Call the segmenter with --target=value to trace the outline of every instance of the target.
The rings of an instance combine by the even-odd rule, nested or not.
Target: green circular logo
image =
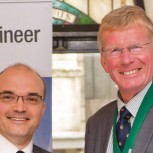
[[[52,0],[53,8],[53,24],[57,25],[58,24],[63,24],[61,25],[66,24],[97,24],[93,19],[76,8],[72,6],[67,3],[60,1],[56,0]]]

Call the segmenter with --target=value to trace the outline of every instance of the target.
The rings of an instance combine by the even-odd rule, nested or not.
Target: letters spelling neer
[[[41,30],[40,29],[34,30],[26,29],[28,30],[22,31],[24,30],[19,30],[19,29],[14,31],[10,30],[3,30],[3,28],[4,27],[0,26],[0,43],[14,43],[12,42],[20,43],[24,41],[25,42],[29,42],[27,43],[34,42],[38,42],[38,32],[39,34]]]

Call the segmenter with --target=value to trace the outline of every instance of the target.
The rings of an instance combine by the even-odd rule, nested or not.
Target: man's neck
[[[14,137],[9,136],[1,135],[2,136],[6,139],[11,143],[17,147],[17,148],[21,150],[25,148],[25,147],[29,145],[29,144],[32,140],[32,136],[31,138],[27,137],[29,138],[16,137],[12,136]]]

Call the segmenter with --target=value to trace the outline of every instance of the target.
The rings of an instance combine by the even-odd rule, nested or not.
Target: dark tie
[[[124,145],[129,134],[131,128],[130,121],[131,113],[127,110],[125,106],[121,108],[120,113],[120,117],[117,123],[116,128],[116,134],[119,147],[121,151],[123,150],[124,146]]]
[[[15,153],[24,153],[24,152],[20,150]]]

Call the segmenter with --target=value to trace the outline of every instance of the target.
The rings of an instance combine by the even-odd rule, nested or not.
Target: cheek
[[[101,58],[101,63],[105,71],[105,72],[110,73],[116,69],[117,67],[117,62],[113,61],[115,60],[110,59],[106,58],[108,59],[104,58],[102,60]]]
[[[153,71],[153,53],[151,53],[153,52],[149,53],[144,56],[139,56],[139,62],[140,60],[142,64],[143,62],[144,67],[148,70],[149,70]]]
[[[105,72],[109,73],[109,67],[107,59],[103,56],[101,54],[101,64],[105,71]]]
[[[40,121],[43,115],[45,110],[45,106],[44,106],[40,108],[36,108],[33,110],[31,110],[31,114],[35,120],[39,121],[39,119]]]
[[[33,127],[32,130],[34,129],[35,131],[37,129],[40,123],[42,116],[42,111],[37,111],[39,110],[31,112],[30,111],[31,118],[32,118],[30,122],[29,122],[31,127]]]
[[[1,102],[0,105],[0,117],[1,119],[4,115],[5,117],[5,113],[6,115],[9,111],[10,109],[11,108],[7,106],[2,104]]]
[[[10,129],[10,123],[8,119],[7,118],[7,113],[8,115],[11,109],[9,109],[11,108],[2,104],[0,104],[0,130],[3,130],[1,131],[8,129]]]

